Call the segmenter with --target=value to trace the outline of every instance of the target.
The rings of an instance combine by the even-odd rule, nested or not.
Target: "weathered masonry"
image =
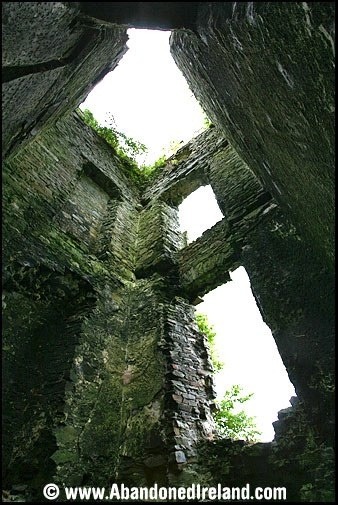
[[[4,488],[22,500],[42,500],[42,488],[47,482],[70,485],[107,486],[115,482],[138,486],[222,483],[227,486],[286,486],[288,501],[333,501],[334,387],[334,328],[333,69],[333,3],[99,2],[3,2],[3,157],[3,244]],[[174,59],[215,125],[182,148],[156,176],[141,185],[114,151],[85,124],[76,108],[100,78],[115,67],[125,52],[129,26],[172,30],[171,49]],[[280,412],[274,442],[250,445],[215,438],[212,416],[214,395],[211,365],[206,342],[194,322],[194,308],[201,296],[229,279],[229,272],[241,264],[247,269],[255,297],[265,321],[269,326],[298,397],[291,408]],[[225,218],[188,246],[178,228],[178,206],[195,188],[210,183]]]

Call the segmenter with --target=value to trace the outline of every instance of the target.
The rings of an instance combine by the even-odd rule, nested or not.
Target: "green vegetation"
[[[206,115],[207,114],[204,114],[203,125],[205,129],[207,129],[211,127],[212,125],[212,123]]]
[[[125,166],[129,169],[130,174],[134,181],[142,185],[155,175],[159,170],[165,166],[167,158],[166,154],[163,155],[151,165],[147,166],[145,165],[139,166],[136,160],[139,155],[147,152],[147,147],[140,142],[124,134],[116,129],[114,119],[110,118],[109,126],[101,126],[89,109],[82,110],[78,109],[79,112],[85,123],[90,127],[102,138],[106,141],[123,162]]]
[[[166,164],[166,156],[164,155],[160,157],[150,166],[142,165],[140,168],[141,172],[145,177],[147,180],[151,177],[152,177],[157,173],[159,169],[163,168]]]
[[[111,116],[109,126],[101,126],[95,118],[90,110],[86,109],[82,112],[82,116],[86,124],[98,133],[98,135],[104,139],[116,152],[121,158],[128,157],[137,167],[136,156],[146,152],[147,150],[146,146],[140,142],[129,137],[115,128],[114,124],[114,120]]]
[[[97,120],[94,117],[90,110],[86,109],[82,112],[79,108],[78,110],[85,123],[90,127],[102,138],[103,138],[114,151],[122,161],[124,166],[128,169],[130,175],[136,183],[144,183],[144,174],[141,173],[136,158],[139,154],[145,153],[147,150],[146,146],[140,142],[128,137],[113,126],[113,118],[108,126],[101,126]]]
[[[216,402],[218,408],[214,416],[217,429],[219,435],[225,438],[229,438],[235,440],[245,440],[249,442],[253,442],[257,441],[257,437],[261,434],[256,428],[255,422],[254,418],[247,415],[243,410],[238,411],[238,406],[252,398],[253,394],[243,395],[241,386],[237,385],[233,385],[230,389],[225,392],[222,400]],[[216,334],[213,327],[210,324],[205,314],[197,313],[195,316],[199,331],[205,335],[208,341],[210,348],[210,355],[213,366],[216,372],[220,371],[223,367],[224,363],[218,359],[217,352],[215,348],[215,338]]]
[[[162,154],[152,165],[148,166],[142,165],[140,169],[145,176],[147,180],[155,176],[167,163],[173,166],[177,165],[179,161],[177,160],[175,154],[181,147],[183,143],[178,141],[174,140],[169,143],[167,147],[162,148]]]
[[[100,125],[90,110],[86,109],[85,110],[77,109],[85,123],[95,131],[99,136],[105,140],[123,162],[123,165],[128,169],[131,176],[134,181],[142,186],[157,174],[159,170],[165,166],[169,158],[171,165],[176,165],[179,161],[175,159],[174,155],[181,145],[181,142],[176,141],[172,141],[167,148],[163,148],[163,154],[151,165],[145,165],[139,166],[137,160],[137,156],[147,152],[147,147],[142,143],[128,136],[116,129],[114,118],[111,117],[107,126]]]
[[[86,124],[94,130],[101,138],[105,140],[122,162],[121,167],[127,170],[129,175],[140,188],[144,188],[146,183],[149,183],[167,163],[174,166],[184,159],[189,156],[190,152],[178,141],[171,141],[167,147],[162,150],[162,155],[151,165],[139,165],[137,161],[137,157],[142,154],[147,152],[147,147],[142,143],[124,134],[117,129],[113,116],[108,117],[107,126],[102,126],[89,109],[78,109],[78,112]],[[209,332],[209,340],[214,368],[219,371],[222,367],[222,363],[217,359],[212,340],[212,329]],[[205,128],[211,127],[211,123],[205,114],[204,124]],[[179,152],[176,157],[177,150]]]
[[[226,391],[222,400],[217,403],[218,409],[214,415],[214,417],[218,433],[223,437],[235,440],[244,440],[250,442],[256,442],[258,437],[261,433],[257,430],[254,417],[248,416],[243,410],[237,411],[238,404],[242,404],[252,398],[253,394],[243,395],[242,388],[238,385],[233,385],[230,390]]]
[[[195,316],[197,325],[198,325],[199,331],[205,335],[208,341],[210,348],[210,355],[213,366],[215,371],[219,371],[224,367],[224,363],[218,359],[217,352],[215,346],[215,338],[216,334],[213,328],[208,321],[206,314],[197,313]]]

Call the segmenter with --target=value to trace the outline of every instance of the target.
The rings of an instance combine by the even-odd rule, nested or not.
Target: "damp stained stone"
[[[333,435],[334,431],[333,358],[334,313],[333,238],[333,155],[334,149],[332,55],[333,4],[280,3],[272,9],[270,3],[193,3],[193,16],[184,15],[184,5],[175,2],[154,14],[155,2],[138,14],[134,4],[120,12],[105,2],[108,14],[103,20],[102,5],[87,11],[83,3],[4,2],[4,170],[3,174],[4,306],[4,441],[5,491],[19,484],[26,501],[40,501],[44,483],[104,486],[113,478],[130,486],[183,485],[193,483],[287,487],[289,501],[333,501]],[[194,139],[145,188],[139,188],[125,163],[74,111],[95,83],[117,64],[126,50],[126,27],[138,21],[147,27],[172,28],[171,53],[215,125]],[[255,298],[272,332],[290,377],[296,388],[298,400],[277,422],[273,444],[249,444],[216,438],[212,415],[213,399],[208,353],[194,323],[194,306],[203,294],[230,279],[228,272],[243,264],[249,274]],[[177,207],[193,190],[210,183],[224,218],[187,247],[178,227]]]

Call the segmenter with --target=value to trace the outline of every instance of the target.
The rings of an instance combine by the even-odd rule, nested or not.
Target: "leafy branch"
[[[223,368],[224,364],[223,362],[219,360],[216,349],[215,345],[215,341],[216,333],[213,328],[210,324],[206,315],[198,312],[195,316],[196,322],[200,332],[205,335],[209,344],[210,350],[210,355],[211,361],[216,372],[220,371]]]
[[[235,384],[229,390],[225,391],[223,398],[216,403],[217,409],[214,414],[214,418],[218,434],[224,438],[229,438],[235,440],[245,440],[251,442],[257,441],[258,436],[261,434],[256,427],[255,418],[247,415],[244,410],[238,411],[238,407],[252,398],[253,392],[244,396],[241,386]],[[205,335],[209,343],[211,360],[215,371],[219,372],[225,364],[219,360],[215,346],[215,341],[216,333],[213,327],[209,322],[206,314],[197,313],[195,316],[199,331]]]
[[[139,141],[135,140],[116,129],[114,118],[111,116],[109,120],[109,126],[101,126],[90,110],[86,109],[82,111],[79,110],[81,116],[86,124],[94,130],[99,136],[105,140],[123,162],[125,167],[130,170],[130,174],[134,181],[138,183],[143,182],[143,176],[139,169],[136,159],[138,155],[146,152],[147,150],[146,146]]]
[[[214,416],[217,429],[219,435],[225,438],[229,438],[235,440],[244,440],[249,442],[253,442],[257,441],[258,437],[261,433],[256,428],[255,418],[247,415],[244,410],[236,411],[238,404],[242,404],[252,398],[253,394],[243,395],[241,386],[237,385],[233,385],[230,389],[225,392],[223,399],[216,403],[218,408]]]
[[[86,124],[90,127],[102,138],[106,141],[123,162],[124,166],[128,169],[133,180],[138,183],[141,187],[157,174],[161,168],[165,166],[168,160],[173,165],[177,164],[177,160],[173,158],[174,154],[180,146],[182,142],[172,141],[166,149],[163,149],[163,155],[158,158],[152,165],[146,165],[138,166],[137,157],[142,154],[147,152],[147,147],[142,143],[128,136],[117,129],[114,118],[110,113],[106,122],[108,126],[101,125],[89,109],[77,109]]]
[[[124,155],[129,157],[136,165],[136,156],[147,151],[147,147],[142,143],[132,138],[117,130],[114,119],[112,115],[108,116],[109,121],[107,126],[102,126],[94,117],[92,113],[89,109],[82,110],[82,116],[86,124],[98,133],[98,135],[104,139],[116,151],[118,155]]]

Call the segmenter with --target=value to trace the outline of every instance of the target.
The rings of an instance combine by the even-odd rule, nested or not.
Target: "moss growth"
[[[274,467],[281,470],[285,476],[289,476],[290,482],[286,482],[287,487],[299,496],[302,501],[317,502],[329,502],[334,501],[334,450],[330,447],[320,440],[313,427],[309,426],[303,404],[299,402],[288,414],[283,420],[282,425],[283,431],[279,435],[277,439],[277,444],[274,444],[270,460],[270,464]]]
[[[90,255],[66,234],[54,228],[48,230],[45,234],[40,232],[38,236],[39,240],[48,246],[51,257],[54,255],[60,261],[78,273],[87,275],[90,278],[98,280],[112,276],[105,265],[94,257]]]

